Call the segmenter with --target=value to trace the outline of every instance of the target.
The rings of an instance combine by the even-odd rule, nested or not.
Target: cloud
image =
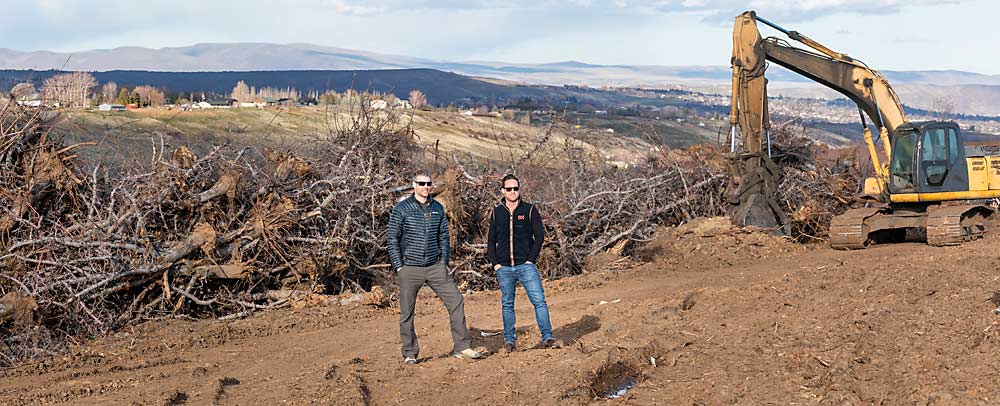
[[[882,14],[895,14],[906,8],[915,8],[935,4],[956,4],[972,2],[969,0],[951,0],[947,1],[933,0],[761,0],[740,1],[729,0],[630,0],[629,7],[645,12],[666,14],[684,12],[696,12],[706,15],[705,21],[730,23],[733,16],[747,10],[755,10],[758,14],[764,17],[785,22],[796,22],[809,21],[832,14],[855,14],[859,15]]]
[[[732,17],[749,9],[756,10],[761,16],[786,22],[798,22],[809,21],[832,14],[881,15],[895,14],[907,8],[914,8],[930,5],[969,3],[973,0],[551,0],[377,0],[376,0],[305,0],[311,2],[330,3],[348,13],[373,13],[383,15],[404,12],[426,10],[435,11],[504,10],[510,13],[542,13],[558,19],[560,11],[573,13],[588,12],[598,15],[610,10],[637,15],[655,15],[685,13],[693,13],[704,16],[705,21],[714,23],[731,22]]]
[[[571,59],[600,63],[689,64],[726,64],[726,60],[715,55],[727,55],[733,17],[746,9],[756,9],[760,15],[791,29],[808,27],[800,23],[823,18],[830,27],[828,34],[849,27],[851,35],[872,31],[873,16],[895,13],[911,14],[932,0],[741,0],[284,0],[204,0],[198,1],[148,0],[137,1],[99,0],[54,0],[8,1],[0,18],[0,47],[29,50],[75,51],[123,46],[164,47],[216,42],[310,43],[319,45],[445,60],[489,59],[516,62],[544,62]],[[689,45],[693,38],[702,38],[704,43]],[[810,26],[810,34],[824,32]],[[723,49],[705,51],[706,46]]]
[[[912,36],[900,36],[895,38],[894,38],[892,42],[898,44],[918,44],[927,43],[931,42],[927,38]]]
[[[729,15],[751,9],[778,18],[796,21],[810,20],[829,13],[884,14],[898,13],[902,8],[942,3],[957,4],[967,0],[757,0],[744,1],[734,0],[507,0],[503,1],[487,0],[293,0],[286,3],[289,8],[306,3],[347,14],[370,15],[424,10],[445,11],[474,10],[508,10],[522,12],[551,12],[582,9],[598,13],[611,8],[626,9],[639,13],[654,13],[703,12],[709,15]]]
[[[359,16],[365,16],[378,14],[384,10],[376,6],[373,7],[362,2],[352,2],[348,0],[314,0],[312,7],[331,12],[338,15]],[[294,1],[288,3],[294,5]]]

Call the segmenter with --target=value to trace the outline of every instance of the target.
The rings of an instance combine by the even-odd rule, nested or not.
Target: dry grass
[[[251,145],[267,148],[288,148],[310,139],[321,138],[338,122],[347,119],[352,112],[339,105],[333,108],[319,107],[296,107],[288,109],[228,109],[189,111],[184,112],[162,108],[113,113],[78,110],[66,110],[58,128],[70,143],[92,141],[98,144],[89,151],[89,158],[122,160],[126,157],[147,156],[151,152],[150,140],[163,138],[167,147],[186,145],[199,155],[220,144]],[[410,123],[414,131],[415,143],[430,151],[437,149],[444,157],[451,159],[453,155],[461,161],[482,161],[510,162],[543,141],[548,145],[562,147],[568,143],[599,159],[622,163],[638,161],[652,147],[646,140],[619,137],[591,130],[575,129],[557,121],[556,126],[531,126],[499,118],[468,116],[450,112],[409,110],[400,113],[400,119]]]

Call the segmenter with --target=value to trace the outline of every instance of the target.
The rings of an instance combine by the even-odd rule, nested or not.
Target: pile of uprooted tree
[[[410,176],[418,170],[435,172],[436,197],[447,206],[452,241],[452,264],[462,289],[495,288],[492,270],[484,258],[486,217],[499,198],[498,179],[513,170],[526,179],[527,194],[542,207],[548,233],[540,267],[549,279],[580,273],[584,257],[613,246],[627,254],[662,225],[675,225],[694,217],[716,216],[724,211],[725,160],[722,150],[708,146],[654,153],[639,167],[615,169],[569,140],[557,144],[547,136],[512,156],[510,162],[470,163],[421,149],[408,122],[391,111],[375,110],[363,101],[348,114],[332,121],[328,134],[289,150],[269,151],[251,146],[222,145],[198,156],[187,148],[152,145],[152,154],[110,167],[78,159],[73,152],[87,145],[63,145],[51,129],[52,113],[7,102],[0,112],[0,348],[0,366],[59,351],[64,337],[99,335],[139,320],[168,316],[229,319],[295,302],[297,293],[354,294],[396,286],[386,250],[386,227],[392,206],[410,191]],[[785,167],[783,204],[795,210],[796,233],[820,239],[828,216],[847,207],[847,197],[857,190],[856,169],[834,173],[814,163],[815,146],[799,141],[796,154],[801,158]],[[386,296],[376,293],[365,299],[385,304]]]

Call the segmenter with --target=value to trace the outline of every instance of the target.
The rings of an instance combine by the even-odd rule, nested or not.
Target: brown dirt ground
[[[643,405],[794,404],[995,404],[999,399],[1000,328],[991,298],[1000,288],[999,236],[956,247],[935,248],[914,242],[845,253],[822,246],[805,247],[763,234],[735,231],[709,220],[663,231],[638,256],[649,261],[616,260],[594,265],[586,275],[545,283],[556,336],[566,344],[560,349],[530,349],[539,338],[529,303],[522,294],[517,301],[520,351],[508,355],[498,351],[503,338],[489,334],[501,330],[499,292],[468,293],[466,310],[476,344],[496,352],[487,359],[471,362],[447,357],[451,348],[445,309],[431,293],[425,291],[418,304],[417,326],[424,358],[417,366],[400,365],[397,313],[390,308],[335,304],[273,311],[230,322],[170,320],[145,323],[113,336],[80,345],[67,355],[0,372],[0,404],[429,404],[581,404],[603,402]],[[595,400],[604,392],[613,392],[630,377],[638,383],[616,400]]]

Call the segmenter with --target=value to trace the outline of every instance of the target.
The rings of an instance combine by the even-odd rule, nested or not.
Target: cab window
[[[949,167],[953,167],[956,161],[959,157],[958,147],[958,143],[956,131],[952,128],[948,128],[947,131],[948,135],[949,155]]]
[[[943,183],[949,168],[957,156],[957,152],[952,154],[949,149],[949,139],[954,137],[954,131],[949,137],[945,128],[932,128],[925,130],[921,145],[921,155],[920,166],[924,174],[924,178],[927,185],[938,186]],[[950,144],[954,145],[957,143],[953,142]]]
[[[912,169],[913,163],[913,154],[916,142],[916,134],[911,131],[902,131],[895,137],[892,149],[892,158],[890,164],[890,185],[892,189],[898,191],[912,188],[914,185],[913,177],[914,173]]]

